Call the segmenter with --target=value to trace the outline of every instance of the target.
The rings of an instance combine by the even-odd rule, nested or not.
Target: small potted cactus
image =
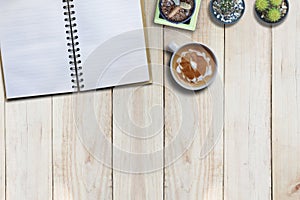
[[[211,0],[210,5],[210,11],[213,18],[218,22],[222,24],[231,24],[235,23],[243,16],[245,9],[245,4],[244,0]]]
[[[258,17],[264,22],[268,24],[278,24],[284,20],[288,13],[289,9],[289,5],[288,0],[256,0],[255,5],[255,10]]]

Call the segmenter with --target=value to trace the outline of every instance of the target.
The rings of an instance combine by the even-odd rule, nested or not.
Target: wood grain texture
[[[163,86],[162,49],[163,39],[161,26],[155,25],[153,28],[154,11],[157,1],[142,1],[143,5],[144,15],[147,27],[151,27],[148,33],[147,41],[150,45],[150,62],[152,66],[153,84],[145,86],[129,87],[114,89],[113,97],[114,111],[113,138],[114,146],[118,148],[123,152],[128,152],[130,153],[122,156],[113,151],[113,162],[115,169],[113,174],[114,190],[114,199],[143,199],[147,200],[163,198],[163,172],[162,167],[156,168],[148,168],[152,172],[141,174],[125,173],[128,172],[137,172],[143,168],[147,168],[147,163],[151,165],[157,161],[150,159],[145,162],[141,160],[133,160],[133,154],[146,154],[150,155],[156,151],[161,151],[158,156],[158,162],[162,164],[163,160],[163,133],[162,129],[163,113]],[[131,165],[128,170],[127,166]],[[151,47],[160,48],[155,49]]]
[[[0,199],[4,200],[5,198],[5,97],[4,86],[3,81],[2,72],[0,69]],[[2,67],[1,62],[1,57],[0,60],[0,68]]]
[[[83,101],[78,104],[82,116],[74,115],[74,95],[67,95],[5,102],[2,75],[0,79],[0,199],[15,200],[80,200],[159,199],[174,200],[178,199],[239,200],[300,200],[300,165],[299,161],[300,129],[300,72],[299,65],[300,40],[298,34],[300,30],[299,17],[300,2],[290,1],[291,9],[286,21],[278,27],[270,28],[261,26],[256,20],[252,11],[254,0],[247,4],[247,11],[241,21],[235,25],[224,28],[216,25],[210,21],[208,13],[208,4],[211,0],[203,0],[196,32],[186,31],[154,25],[153,20],[156,1],[144,1],[144,7],[147,25],[156,28],[149,36],[149,43],[159,50],[151,50],[154,84],[140,87],[125,87],[82,94]],[[224,102],[224,137],[220,137],[212,152],[206,158],[200,158],[200,151],[214,115],[212,111],[214,105],[211,99],[216,88],[215,84],[207,90],[194,94],[181,90],[172,80],[166,66],[160,66],[169,64],[170,54],[162,51],[171,40],[181,44],[191,41],[197,41],[205,43],[215,51],[219,62],[219,78],[225,87],[224,95],[217,96]],[[143,167],[148,163],[134,162],[128,157],[121,157],[110,149],[97,142],[97,133],[104,134],[108,142],[125,151],[136,153],[152,153],[170,145],[177,134],[181,113],[179,97],[184,97],[184,104],[191,106],[195,100],[199,112],[190,116],[199,126],[192,144],[182,156],[164,169],[159,168],[150,173],[134,174],[111,169],[110,165],[120,166],[130,163],[132,167]],[[161,162],[169,162],[177,151],[161,153]],[[95,118],[102,131],[96,132],[87,120]],[[151,136],[157,130],[156,135],[146,139],[136,139],[142,135]],[[87,137],[85,141],[80,133],[83,128]],[[91,106],[93,113],[85,112],[85,108]],[[108,160],[107,167],[102,163],[102,159]],[[103,157],[99,158],[97,152],[103,152]],[[150,124],[154,126],[149,129],[143,129]],[[160,127],[163,120],[165,127]],[[116,117],[121,113],[121,118]],[[130,136],[125,133],[134,134]]]
[[[252,6],[248,4],[245,15],[240,22],[233,26],[226,28],[225,39],[225,103],[225,165],[224,200],[231,200],[250,199],[265,200],[271,199],[271,147],[270,143],[271,129],[271,108],[271,28],[264,27],[257,22],[254,15]]]
[[[102,147],[97,141],[98,134],[105,134],[110,141],[111,133],[111,89],[90,93],[84,93],[79,96],[75,94],[61,97],[55,97],[53,104],[53,128],[54,132],[53,141],[54,187],[54,199],[61,200],[101,199],[109,200],[112,199],[112,184],[111,169],[103,165],[99,160],[96,153],[102,150],[95,147]],[[103,132],[92,128],[94,125],[100,126]],[[111,157],[111,150],[104,149],[107,156]],[[91,108],[91,112],[86,112]],[[95,124],[88,123],[91,121]],[[93,119],[97,120],[95,123]],[[80,131],[85,130],[84,133]]]
[[[300,56],[300,40],[298,34],[300,30],[300,16],[297,12],[300,8],[300,1],[290,1],[290,12],[285,22],[279,26],[273,28],[273,85],[273,105],[272,109],[273,117],[272,123],[273,160],[273,194],[274,200],[296,200],[300,199],[300,163],[299,161],[300,149],[300,69],[299,54]]]
[[[17,200],[22,199],[26,200],[41,199],[52,199],[52,169],[51,154],[52,156],[51,143],[52,130],[51,123],[52,122],[51,115],[51,98],[46,98],[34,99],[10,102],[6,103],[6,142],[7,146],[6,151],[7,158],[6,167],[6,173],[7,187],[6,198],[12,200]]]
[[[179,44],[183,44],[191,41],[200,42],[207,45],[215,51],[219,64],[219,71],[216,82],[208,89],[194,94],[183,90],[178,87],[170,77],[169,69],[166,69],[166,86],[171,90],[166,90],[165,101],[166,108],[165,113],[166,126],[165,127],[166,132],[165,134],[166,146],[171,145],[175,137],[179,127],[177,127],[180,122],[180,114],[176,115],[176,113],[180,113],[180,107],[184,109],[193,106],[193,100],[197,105],[198,110],[194,110],[195,123],[198,124],[197,130],[188,129],[189,132],[196,130],[192,145],[187,150],[175,163],[167,167],[165,171],[165,199],[210,199],[219,200],[223,199],[223,145],[222,130],[223,120],[219,123],[220,127],[214,127],[212,121],[215,115],[219,115],[223,118],[223,106],[221,105],[217,113],[213,112],[214,103],[219,102],[223,104],[223,89],[222,85],[223,77],[224,37],[224,27],[217,26],[210,20],[208,10],[209,0],[203,0],[201,4],[201,8],[196,32],[184,32],[180,30],[172,29],[165,29],[165,48],[172,40]],[[211,129],[218,129],[219,136],[216,140],[217,144],[207,156],[201,157],[208,134]],[[174,107],[175,96],[176,97],[182,96],[183,102]],[[169,65],[170,54],[166,54],[165,63]],[[169,154],[165,154],[166,160],[175,155]],[[214,98],[219,98],[219,101],[215,101]],[[179,148],[175,146],[174,152]],[[183,114],[183,117],[190,117],[188,116]],[[180,31],[177,35],[175,31]]]

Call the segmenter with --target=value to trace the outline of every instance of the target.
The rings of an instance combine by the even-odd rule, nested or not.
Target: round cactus
[[[270,0],[271,5],[276,6],[280,6],[282,4],[283,0]]]
[[[271,22],[276,22],[281,18],[281,14],[280,10],[276,8],[273,8],[269,10],[267,14],[267,19]]]
[[[258,11],[262,12],[266,10],[269,6],[269,1],[267,0],[256,0],[255,6]]]

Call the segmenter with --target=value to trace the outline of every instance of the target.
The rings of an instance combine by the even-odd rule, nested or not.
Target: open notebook
[[[0,40],[3,71],[7,99],[73,92],[90,90],[134,83],[149,82],[150,78],[147,57],[140,0],[129,0],[125,1],[119,0],[108,1],[98,0],[13,0],[0,0]]]

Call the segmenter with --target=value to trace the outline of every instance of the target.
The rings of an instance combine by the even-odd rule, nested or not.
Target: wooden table
[[[156,27],[159,31],[149,36],[149,42],[163,49],[172,38],[176,37],[175,31],[185,34],[192,40],[205,43],[215,50],[220,63],[219,76],[224,86],[221,93],[224,115],[221,137],[212,152],[203,159],[199,159],[200,142],[203,137],[203,132],[197,133],[192,145],[174,164],[151,173],[133,174],[120,172],[104,166],[86,151],[77,135],[72,110],[72,95],[58,96],[7,102],[5,101],[3,87],[0,88],[0,199],[16,200],[75,199],[140,199],[164,199],[251,200],[300,200],[300,194],[300,50],[300,16],[297,8],[300,8],[300,1],[290,0],[291,7],[290,13],[285,23],[275,28],[264,27],[257,22],[253,13],[254,0],[247,1],[247,10],[240,23],[229,27],[217,26],[210,19],[208,15],[209,0],[203,0],[196,32],[181,31],[152,24],[156,1],[150,0],[145,3],[147,26]],[[99,122],[113,143],[122,148],[134,151],[153,150],[161,148],[173,139],[173,124],[178,118],[171,106],[174,100],[166,88],[149,85],[138,90],[138,96],[128,106],[134,113],[133,118],[140,122],[149,120],[149,110],[156,102],[163,105],[161,116],[165,123],[163,128],[154,140],[149,143],[133,142],[117,128],[114,119],[115,105],[127,94],[137,89],[133,87],[103,90],[93,93],[98,103],[95,111],[99,118]],[[202,108],[200,125],[205,129],[208,123],[205,117],[212,112],[204,106],[210,102],[209,89],[196,94],[195,99]],[[166,66],[153,71],[154,81],[166,86],[170,85]],[[170,54],[159,51],[151,51],[151,63],[168,64]],[[117,163],[123,160],[111,159]]]

